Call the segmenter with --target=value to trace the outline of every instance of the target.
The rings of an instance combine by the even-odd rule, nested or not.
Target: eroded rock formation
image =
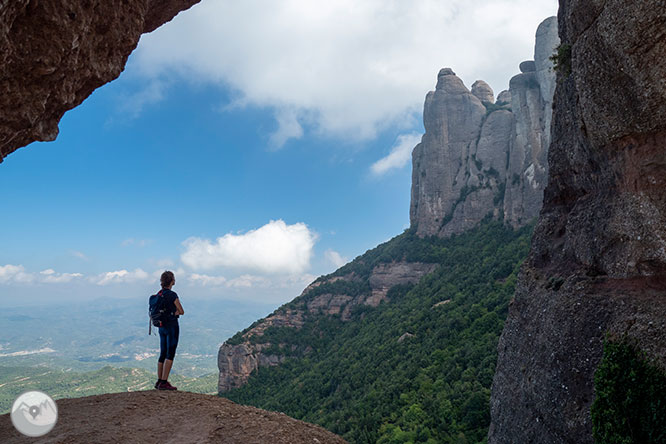
[[[590,407],[594,399],[593,374],[601,358],[603,339],[627,337],[666,369],[666,160],[666,6],[662,0],[606,1],[560,0],[559,20],[560,46],[551,143],[548,157],[550,174],[540,218],[532,242],[532,251],[523,268],[499,347],[498,364],[492,390],[489,444],[524,442],[592,444]]]
[[[434,235],[445,236],[466,231],[487,216],[504,219],[514,227],[524,225],[536,217],[540,208],[547,175],[547,150],[549,143],[554,74],[550,57],[558,43],[556,17],[551,17],[540,25],[536,33],[535,60],[521,63],[520,68],[523,72],[511,79],[509,91],[500,93],[495,104],[493,91],[486,82],[476,81],[469,91],[450,68],[440,70],[435,91],[428,93],[424,107],[424,122],[426,133],[413,152],[412,197],[410,211],[411,224],[421,236]]]
[[[78,105],[97,88],[119,76],[123,69],[130,53],[134,50],[142,33],[151,31],[170,20],[179,12],[195,4],[198,0],[1,0],[0,5],[0,111],[0,161],[13,151],[34,141],[53,141],[58,133],[58,123],[66,111]]]
[[[219,383],[218,388],[221,393],[244,385],[254,371],[263,366],[279,365],[284,359],[284,353],[274,353],[276,345],[279,350],[286,348],[287,344],[274,344],[262,337],[268,327],[285,327],[297,329],[302,327],[306,318],[320,316],[340,316],[340,320],[347,321],[351,319],[352,310],[355,306],[364,305],[376,307],[381,302],[387,300],[388,291],[394,286],[416,282],[425,275],[434,271],[438,264],[411,262],[395,262],[380,264],[374,267],[367,281],[368,289],[355,295],[330,292],[312,292],[319,287],[340,281],[347,282],[364,283],[354,272],[346,275],[321,278],[309,285],[297,299],[283,306],[267,317],[257,321],[242,333],[242,342],[238,344],[223,343],[218,352]],[[311,351],[308,347],[298,350],[292,344],[288,352],[305,355]]]

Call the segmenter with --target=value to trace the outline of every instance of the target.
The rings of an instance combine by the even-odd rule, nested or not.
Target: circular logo
[[[14,401],[11,412],[11,419],[14,426],[20,433],[30,437],[37,437],[42,436],[50,432],[57,422],[57,408],[55,403],[51,397],[40,391],[29,391],[22,394]]]

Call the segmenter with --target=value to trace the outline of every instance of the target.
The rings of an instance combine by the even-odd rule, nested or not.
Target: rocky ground
[[[40,438],[27,438],[14,429],[9,414],[0,416],[0,442],[7,444],[14,443],[179,443],[269,443],[273,444],[288,443],[346,443],[342,438],[318,426],[296,420],[281,413],[267,411],[252,407],[239,405],[221,397],[177,391],[178,392],[150,391],[101,395],[74,399],[62,399],[57,401],[59,421],[50,433]]]

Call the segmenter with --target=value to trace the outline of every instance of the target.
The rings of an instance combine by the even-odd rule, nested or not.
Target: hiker
[[[184,314],[184,311],[176,293],[171,290],[175,283],[175,277],[173,272],[169,271],[164,271],[160,278],[162,290],[157,294],[163,297],[168,315],[163,325],[159,327],[160,345],[160,352],[157,369],[158,379],[154,387],[159,390],[177,390],[177,388],[171,385],[168,381],[168,377],[173,364],[173,361],[178,343],[179,331],[178,317]]]

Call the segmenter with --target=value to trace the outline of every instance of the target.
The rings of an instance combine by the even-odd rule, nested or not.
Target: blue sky
[[[280,303],[295,298],[309,281],[401,232],[408,226],[411,167],[409,153],[422,133],[421,109],[425,93],[434,87],[438,68],[452,66],[468,86],[479,77],[486,80],[500,93],[521,61],[532,57],[534,31],[540,20],[556,12],[556,1],[508,1],[503,3],[480,1],[423,2],[413,9],[410,2],[368,2],[359,8],[353,2],[314,11],[306,2],[262,3],[259,8],[252,2],[204,2],[152,34],[144,37],[120,78],[94,92],[82,105],[64,115],[56,142],[33,144],[8,156],[0,166],[2,230],[0,234],[0,299],[10,306],[50,300],[84,299],[92,293],[122,297],[144,296],[156,287],[156,273],[166,268],[177,270],[177,290],[196,297],[231,298]]]

